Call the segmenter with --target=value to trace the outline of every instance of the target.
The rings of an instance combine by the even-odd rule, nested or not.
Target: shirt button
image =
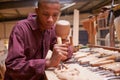
[[[32,52],[34,53],[35,51],[33,48]]]

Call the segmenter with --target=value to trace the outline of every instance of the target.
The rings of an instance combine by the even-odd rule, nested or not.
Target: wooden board
[[[93,45],[90,44],[87,46],[92,47],[99,48],[103,48],[108,50],[119,51],[120,53],[120,48],[111,47],[105,46]]]
[[[76,66],[76,63],[75,65],[80,72],[79,76],[81,79],[82,80],[104,80],[104,77],[100,76],[101,75],[95,74],[95,73],[90,71],[86,68],[79,65]],[[53,71],[54,70],[46,70],[45,72],[47,79],[48,80],[54,80],[52,79],[56,80],[60,80]],[[74,64],[73,63],[73,65],[74,65]]]
[[[56,80],[59,80],[54,72],[49,70],[46,70],[45,72],[47,80],[54,80],[52,79]]]

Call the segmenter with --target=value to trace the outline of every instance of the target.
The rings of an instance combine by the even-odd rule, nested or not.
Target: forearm
[[[33,59],[35,60],[23,61],[25,60],[17,61],[18,60],[14,61],[9,62],[11,61],[8,62],[10,63],[6,62],[6,67],[8,71],[9,69],[9,74],[10,72],[11,76],[16,77],[14,76],[18,77],[19,76],[20,77],[25,76],[25,77],[29,75],[30,75],[34,74],[32,75],[37,74],[44,74],[45,68],[45,62],[47,62],[43,59]]]

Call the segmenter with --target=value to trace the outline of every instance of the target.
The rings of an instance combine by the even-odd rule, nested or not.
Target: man
[[[6,61],[6,68],[5,79],[3,80],[44,80],[44,70],[50,67],[57,67],[61,60],[66,60],[68,57],[68,51],[70,52],[68,43],[62,44],[56,44],[56,36],[54,30],[54,25],[58,18],[60,14],[60,4],[58,0],[39,0],[38,4],[38,8],[35,9],[37,15],[34,14],[30,15],[29,16],[27,19],[19,21],[14,27],[10,36],[9,43],[8,55]],[[53,50],[52,56],[50,59],[46,60],[45,58],[49,49]]]

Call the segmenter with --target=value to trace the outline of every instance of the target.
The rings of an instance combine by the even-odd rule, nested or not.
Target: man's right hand
[[[57,67],[61,61],[67,59],[68,53],[68,46],[70,45],[64,44],[55,44],[54,46],[52,55],[50,59],[46,61],[46,66],[49,67]]]

